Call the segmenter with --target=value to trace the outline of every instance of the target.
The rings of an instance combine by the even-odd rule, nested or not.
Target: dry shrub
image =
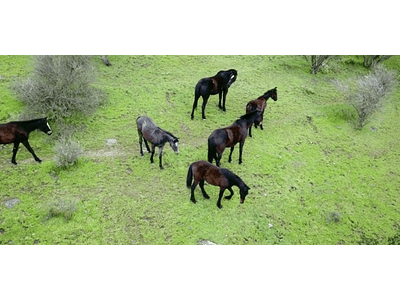
[[[20,80],[14,83],[13,88],[16,94],[18,100],[22,101],[25,105],[24,118],[36,117],[37,115],[45,116],[58,122],[65,118],[68,118],[76,114],[82,114],[86,115],[92,113],[102,102],[105,98],[105,93],[97,89],[92,86],[96,79],[95,74],[95,69],[90,60],[90,56],[72,55],[61,55],[55,56],[47,55],[45,56],[35,56],[34,63],[34,69],[30,77],[24,80]]]
[[[373,68],[369,75],[362,77],[347,83],[336,81],[335,83],[340,91],[344,93],[346,100],[356,109],[358,116],[358,120],[356,126],[358,129],[362,129],[369,120],[373,113],[381,108],[384,100],[394,89],[397,83],[395,71],[387,70],[382,65],[378,65],[374,68]]]

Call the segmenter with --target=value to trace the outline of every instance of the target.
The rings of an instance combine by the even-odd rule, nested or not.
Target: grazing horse
[[[159,163],[160,169],[164,169],[162,165],[162,149],[167,141],[177,155],[179,151],[178,146],[178,138],[169,132],[161,129],[156,125],[152,119],[146,116],[139,116],[136,121],[137,123],[137,128],[139,137],[139,141],[140,149],[141,156],[144,156],[142,146],[143,138],[147,149],[151,154],[150,160],[154,164],[153,158],[155,151],[155,146],[159,147]],[[147,142],[151,142],[152,146],[151,152]]]
[[[222,209],[221,200],[226,188],[232,193],[224,198],[230,200],[234,193],[231,186],[238,186],[240,190],[240,203],[243,204],[250,188],[236,175],[234,173],[227,169],[217,167],[205,161],[198,161],[193,163],[189,167],[187,175],[187,187],[191,189],[191,202],[196,203],[194,195],[194,191],[198,183],[199,184],[204,198],[208,199],[210,198],[204,189],[204,181],[206,181],[212,185],[219,186],[220,190],[219,197],[217,203],[218,208]],[[193,185],[192,182],[193,177],[194,178]]]
[[[257,128],[258,124],[263,131],[262,120],[263,122],[264,111],[266,107],[267,103],[266,105],[267,100],[271,97],[274,101],[277,101],[277,90],[276,86],[275,88],[268,91],[266,93],[255,100],[250,101],[246,106],[246,113],[250,113],[251,111],[258,110],[262,112],[259,118],[257,118],[254,122],[254,127]],[[249,136],[252,137],[251,131],[252,127],[253,126],[250,126],[249,131]]]
[[[206,78],[200,79],[195,88],[195,97],[192,111],[191,115],[191,119],[194,119],[194,111],[197,106],[198,100],[201,95],[203,99],[202,110],[202,118],[206,120],[205,113],[205,109],[209,96],[219,94],[219,108],[226,112],[225,104],[226,100],[226,96],[228,92],[228,89],[231,85],[236,79],[237,75],[237,70],[232,69],[225,71],[220,71],[213,77]],[[223,102],[221,106],[221,98],[223,98]]]
[[[242,162],[242,155],[243,147],[247,134],[248,128],[252,125],[254,120],[262,113],[256,110],[248,114],[241,116],[240,119],[236,120],[231,126],[220,129],[214,130],[208,139],[208,160],[211,164],[214,158],[218,167],[220,166],[220,161],[223,153],[226,147],[230,147],[231,149],[228,162],[230,163],[232,160],[231,156],[233,151],[236,144],[239,143],[239,164],[243,163]]]
[[[11,122],[4,124],[0,124],[0,144],[5,144],[14,143],[13,152],[11,162],[16,165],[16,156],[18,149],[20,143],[22,143],[33,156],[36,161],[41,162],[41,161],[36,155],[30,145],[28,141],[29,135],[31,131],[38,129],[51,136],[52,132],[46,118],[42,118],[28,121],[19,121]]]

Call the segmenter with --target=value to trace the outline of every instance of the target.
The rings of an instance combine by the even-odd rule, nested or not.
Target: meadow
[[[57,168],[53,160],[58,127],[53,127],[54,134],[49,136],[37,131],[31,134],[29,142],[43,162],[39,165],[22,145],[17,155],[18,166],[11,165],[12,145],[0,146],[0,244],[27,245],[83,244],[88,245],[194,245],[205,239],[221,245],[316,245],[396,244],[400,242],[399,164],[400,160],[400,142],[398,136],[400,88],[396,88],[383,107],[361,131],[354,128],[356,113],[336,88],[332,81],[367,75],[369,71],[362,64],[363,56],[344,56],[339,60],[331,62],[314,76],[306,62],[301,56],[109,56],[111,67],[106,67],[98,56],[92,58],[98,72],[97,86],[107,92],[107,101],[93,114],[87,117],[77,117],[68,121],[78,128],[72,139],[80,143],[84,151],[77,164],[67,169]],[[243,205],[239,203],[239,191],[235,186],[233,199],[222,201],[223,210],[215,206],[220,188],[206,184],[205,189],[212,199],[204,200],[198,187],[195,192],[197,204],[190,202],[190,191],[186,186],[187,169],[192,162],[207,159],[207,139],[213,130],[230,125],[245,112],[246,104],[276,86],[279,100],[268,99],[262,130],[253,128],[253,138],[247,137],[243,152],[243,164],[238,164],[238,147],[234,150],[232,163],[228,163],[229,148],[225,151],[220,164],[237,174],[251,189]],[[32,56],[0,56],[0,123],[16,120],[23,107],[9,88],[13,81],[28,75],[32,68]],[[159,169],[157,155],[154,166],[150,164],[150,154],[140,157],[136,121],[139,115],[148,115],[161,127],[179,137],[179,155],[175,154],[167,144],[164,148],[163,170]],[[206,121],[201,118],[201,98],[193,120],[190,119],[196,82],[200,79],[231,68],[238,70],[238,77],[229,90],[226,103],[227,112],[218,109],[218,96],[210,96],[206,110]],[[395,56],[383,63],[388,68],[400,70],[400,56]],[[5,203],[15,197],[21,201],[12,209],[5,207]],[[106,144],[106,139],[116,139],[118,143],[110,146]],[[71,208],[67,216],[65,207]]]

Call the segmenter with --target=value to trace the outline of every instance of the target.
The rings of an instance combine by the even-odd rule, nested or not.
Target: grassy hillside
[[[108,93],[108,102],[94,114],[83,120],[78,118],[72,122],[82,125],[74,137],[85,151],[78,164],[67,170],[56,169],[53,159],[56,134],[49,137],[40,132],[32,132],[29,142],[43,163],[37,164],[22,145],[17,155],[18,166],[11,165],[12,145],[0,146],[0,244],[196,244],[202,239],[224,244],[385,244],[399,241],[400,205],[398,198],[400,182],[398,169],[400,158],[398,131],[400,88],[389,98],[381,112],[376,113],[370,123],[361,130],[355,130],[351,123],[356,113],[344,100],[332,83],[332,78],[341,80],[369,73],[362,65],[362,57],[351,56],[332,63],[316,75],[312,75],[306,61],[298,56],[109,56],[112,66],[106,67],[98,57],[92,57],[98,71],[98,85]],[[203,199],[200,189],[196,189],[197,205],[190,202],[190,193],[185,183],[188,166],[194,161],[207,158],[207,138],[214,129],[230,125],[245,112],[245,104],[274,87],[278,88],[278,101],[268,100],[264,121],[264,131],[253,129],[253,138],[248,137],[244,146],[242,166],[238,164],[238,147],[234,151],[232,164],[228,163],[229,149],[225,151],[220,164],[238,174],[251,189],[244,204],[239,204],[239,191],[235,186],[232,200],[222,200],[223,210],[215,206],[220,188],[205,184],[210,200]],[[146,151],[144,159],[140,157],[135,119],[140,115],[149,115],[159,126],[180,137],[180,153],[175,155],[169,145],[165,145],[163,158],[164,170],[159,170],[157,157],[153,166]],[[207,120],[201,120],[201,107],[196,110],[194,120],[190,120],[195,85],[199,79],[230,68],[238,69],[238,78],[229,90],[225,113],[218,109],[218,96],[211,96],[206,109]],[[0,56],[0,123],[15,120],[22,107],[10,90],[11,80],[28,75],[31,68],[32,57],[14,56]],[[69,220],[53,212],[62,205],[72,205],[76,209]],[[393,57],[384,64],[399,71],[400,57]],[[13,197],[22,201],[11,209],[5,208],[4,203]],[[108,138],[118,139],[115,146],[105,145]]]

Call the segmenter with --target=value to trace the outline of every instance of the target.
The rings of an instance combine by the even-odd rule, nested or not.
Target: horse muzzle
[[[50,135],[52,134],[52,131],[48,131],[47,134]]]
[[[243,204],[244,203],[244,199],[241,198],[240,203]]]

